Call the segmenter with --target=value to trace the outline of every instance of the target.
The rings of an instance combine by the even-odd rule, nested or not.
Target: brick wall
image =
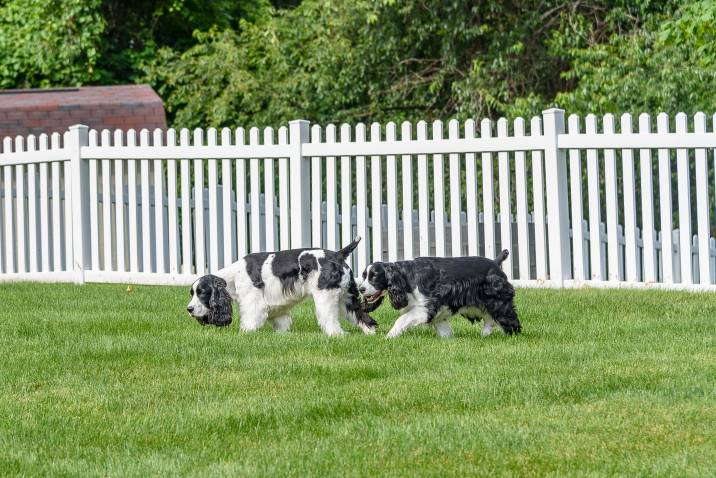
[[[83,124],[98,130],[106,129],[143,129],[166,128],[165,112],[162,101],[149,85],[125,85],[127,86],[87,87],[47,90],[0,90],[0,137],[57,132],[62,133],[74,124]]]

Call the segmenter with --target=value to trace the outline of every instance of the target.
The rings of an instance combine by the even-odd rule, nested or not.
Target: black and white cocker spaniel
[[[485,318],[485,324],[482,332],[483,336],[489,335],[496,321],[506,334],[520,333],[521,327],[513,303],[514,289],[501,269],[501,264],[509,253],[506,249],[494,260],[482,257],[460,257],[452,258],[422,257],[412,260],[388,263],[376,262],[369,265],[363,273],[363,280],[359,288],[364,298],[364,310],[369,313],[376,309],[382,301],[386,292],[393,307],[400,310],[401,314],[388,334],[390,338],[397,337],[410,327],[425,324],[431,324],[440,338],[452,336],[452,329],[448,319],[459,313],[472,322]]]
[[[367,334],[374,334],[377,324],[368,314],[362,306],[352,271],[345,261],[360,241],[360,237],[339,251],[320,249],[296,249],[274,252],[252,253],[213,275],[206,275],[195,281],[191,288],[191,299],[186,310],[202,324],[227,325],[231,323],[232,300],[238,304],[241,331],[253,331],[259,329],[268,321],[276,332],[288,332],[292,321],[288,311],[295,305],[310,296],[314,299],[316,314],[321,329],[329,336],[344,334],[338,319],[343,318],[356,325]]]

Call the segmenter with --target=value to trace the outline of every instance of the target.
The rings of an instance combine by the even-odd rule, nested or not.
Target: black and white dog
[[[291,324],[289,309],[309,296],[313,297],[318,321],[321,328],[328,336],[344,334],[338,318],[344,318],[361,328],[365,334],[374,334],[377,324],[363,309],[352,271],[345,261],[360,241],[359,237],[338,252],[321,249],[296,249],[274,252],[253,253],[212,275],[201,276],[191,287],[191,299],[186,310],[202,324],[227,325],[231,322],[231,299],[238,304],[241,331],[253,331],[259,329],[268,321],[276,332],[288,331]]]
[[[455,314],[461,314],[472,322],[485,318],[485,325],[482,332],[483,336],[489,335],[495,322],[508,334],[518,333],[522,330],[513,303],[514,289],[501,269],[501,264],[510,252],[505,250],[494,260],[482,257],[465,257],[451,258],[421,257],[413,260],[388,263],[376,262],[369,265],[363,273],[363,280],[359,289],[365,298],[364,310],[369,313],[379,307],[386,291],[393,307],[400,310],[401,314],[388,334],[390,338],[397,337],[410,327],[425,324],[431,324],[440,338],[452,336],[452,329],[448,320]]]

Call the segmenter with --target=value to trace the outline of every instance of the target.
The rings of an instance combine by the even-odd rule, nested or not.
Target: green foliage
[[[98,10],[102,0],[10,0],[0,3],[0,87],[43,87],[55,85],[76,85],[93,82],[101,77],[95,66],[101,57],[101,36],[107,25]]]
[[[170,114],[170,121],[177,127],[256,125],[276,125],[299,117],[322,123],[511,116],[530,116],[555,103],[572,113],[716,110],[713,94],[716,78],[716,3],[708,0],[515,0],[493,1],[444,0],[428,2],[421,0],[147,0],[0,0],[0,88],[149,82],[161,93]]]
[[[557,94],[557,102],[571,112],[580,113],[631,112],[635,114],[643,112],[657,113],[663,111],[673,113],[681,111],[692,113],[699,111],[716,112],[716,98],[713,94],[716,86],[716,4],[710,1],[698,1],[683,5],[676,16],[662,15],[653,16],[646,24],[632,32],[620,35],[614,35],[605,43],[571,51],[572,68],[564,73],[564,77],[574,82],[574,89]]]

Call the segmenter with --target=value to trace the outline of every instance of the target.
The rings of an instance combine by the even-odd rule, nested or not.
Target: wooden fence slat
[[[351,160],[351,156],[341,156],[340,162],[341,166],[341,239],[339,243],[341,247],[350,243],[352,239],[352,181]],[[350,125],[346,124],[342,124],[340,128],[340,143],[350,143]]]
[[[680,239],[680,250],[681,284],[693,284],[693,277],[692,250],[691,251],[692,239],[691,214],[690,183],[690,177],[688,149],[677,149],[677,174],[678,208]],[[679,112],[676,116],[676,133],[687,133],[687,115]]]
[[[533,198],[533,215],[535,238],[536,280],[547,280],[547,257],[546,234],[545,211],[545,198],[544,175],[543,152],[535,149],[532,153]],[[540,136],[542,133],[542,123],[540,117],[532,117],[530,125],[530,136]]]
[[[138,212],[137,183],[137,160],[130,158],[127,162],[128,207],[128,234],[129,252],[130,272],[139,272],[139,248],[140,240],[139,233]],[[127,146],[134,147],[137,143],[136,130],[131,129],[127,131],[126,138]]]
[[[313,247],[322,247],[322,188],[323,184],[322,165],[322,157],[318,156],[311,157],[311,242]],[[318,124],[311,127],[311,142],[317,144],[321,144],[321,128]]]
[[[582,171],[581,150],[571,149],[569,153],[570,194],[572,235],[572,250],[574,279],[579,281],[586,280],[584,241],[583,218]],[[568,134],[580,134],[580,121],[578,115],[570,115],[568,119]]]
[[[511,250],[512,246],[512,227],[510,175],[509,152],[498,152],[498,159],[499,192],[501,243],[500,250]],[[508,124],[506,118],[500,118],[497,123],[497,136],[500,138],[508,138]],[[502,267],[509,280],[512,279],[513,271],[512,264],[513,254],[509,254],[505,260]]]
[[[398,175],[396,155],[388,155],[386,158],[386,190],[388,242],[388,261],[394,262],[398,260],[398,190],[397,185]],[[393,143],[397,141],[397,126],[393,121],[386,124],[386,142]]]
[[[263,158],[264,174],[264,213],[265,235],[265,250],[270,251],[274,251],[278,248],[275,239],[275,222],[274,211],[275,207],[274,158]],[[264,128],[264,144],[269,145],[274,145],[274,130],[270,127]]]
[[[252,253],[262,251],[261,236],[261,222],[260,201],[261,197],[260,184],[260,159],[256,158],[250,158],[250,208],[251,240],[250,249]],[[249,131],[249,141],[250,145],[259,145],[259,129],[253,126]]]
[[[208,187],[208,215],[209,243],[206,251],[209,261],[209,273],[214,273],[219,269],[218,220],[218,204],[217,187],[218,183],[217,160],[213,159],[207,159],[207,163],[208,175],[207,179]],[[211,147],[216,146],[218,142],[217,131],[215,128],[207,128],[207,145]],[[203,187],[201,182],[199,189],[203,193]]]
[[[434,208],[434,237],[436,256],[442,257],[446,256],[445,221],[444,163],[442,154],[433,154],[433,161]],[[432,135],[433,140],[443,140],[443,125],[441,121],[437,120],[433,122]],[[421,243],[421,255],[429,255],[429,245],[428,234],[426,234],[424,240],[421,233],[420,245]],[[427,219],[424,230],[429,231],[429,205]],[[427,253],[422,253],[424,247]]]
[[[124,160],[118,159],[114,161],[115,171],[115,207],[116,251],[117,271],[126,271],[125,257],[126,253],[125,248],[125,214],[124,191]],[[119,140],[119,146],[122,146],[122,131],[118,129],[115,133],[115,140]],[[109,142],[109,131],[107,129],[106,138]],[[104,145],[104,137],[102,142]]]
[[[617,231],[619,218],[618,211],[617,174],[616,157],[614,149],[608,149],[604,151],[605,165],[605,185],[607,226],[608,276],[610,281],[620,281],[618,232]],[[614,121],[614,117],[611,113],[604,116],[603,130],[605,134],[615,134]]]
[[[642,222],[643,258],[644,282],[651,283],[657,281],[657,260],[655,243],[656,239],[655,234],[653,193],[653,166],[651,153],[651,149],[644,148],[639,150],[640,158],[640,174],[641,196]],[[639,116],[639,133],[651,133],[650,115],[644,113]]]
[[[181,233],[182,245],[182,273],[188,274],[192,273],[193,257],[192,250],[192,246],[191,201],[192,191],[190,173],[190,159],[181,159],[180,164],[181,188],[181,215],[182,229]],[[180,129],[180,145],[184,146],[188,146],[190,142],[188,129]]]
[[[246,190],[246,159],[240,158],[235,161],[236,176],[237,230],[236,228],[237,244],[237,258],[243,258],[248,252],[247,210],[246,207],[247,203]],[[236,145],[245,145],[245,132],[243,128],[237,128],[235,135],[235,141]],[[280,183],[281,191],[285,186]],[[279,138],[281,138],[281,132],[279,132]],[[282,240],[282,248],[283,246],[283,238]]]
[[[711,283],[710,256],[710,219],[709,194],[708,167],[706,153],[706,149],[696,149],[695,156],[696,163],[695,180],[697,207],[698,258],[699,272],[699,283],[706,285]],[[694,131],[697,133],[706,133],[706,117],[704,113],[700,112],[695,115],[694,122]]]
[[[27,168],[28,198],[28,243],[29,265],[29,272],[33,273],[38,272],[38,259],[40,254],[39,245],[37,239],[38,235],[37,206],[37,184],[36,179],[37,164],[29,164]],[[28,151],[37,151],[37,138],[33,135],[28,135],[27,147]],[[41,144],[43,141],[47,150],[47,135],[43,133],[40,138]],[[3,268],[0,260],[0,270]]]
[[[194,159],[193,163],[194,173],[194,183],[193,187],[194,193],[194,258],[195,272],[198,276],[206,273],[205,233],[204,208],[204,161],[200,159]],[[193,142],[194,146],[199,146],[203,145],[203,130],[199,128],[195,128],[193,136]]]
[[[383,261],[383,253],[382,234],[383,230],[382,211],[382,168],[380,156],[371,156],[371,232],[372,252],[370,262]],[[375,122],[371,124],[370,133],[370,142],[378,142],[381,140],[381,129],[379,123]],[[362,275],[362,270],[357,272]]]
[[[155,213],[154,226],[155,238],[154,242],[155,258],[155,270],[159,273],[166,273],[166,258],[164,246],[165,242],[164,211],[164,179],[163,160],[154,160],[153,168],[154,172],[154,209]],[[162,130],[158,128],[154,130],[154,146],[161,146],[163,143],[163,134]]]
[[[491,153],[482,153],[482,175],[484,222],[484,237],[485,239],[484,252],[485,257],[495,258],[496,254],[495,223],[494,200],[494,173]],[[481,138],[489,138],[492,136],[492,122],[488,119],[481,120]]]
[[[460,154],[449,154],[449,179],[450,201],[451,244],[451,256],[456,257],[462,255],[461,218],[461,213],[462,209],[461,202]],[[459,140],[460,136],[460,126],[458,120],[454,119],[448,123],[448,137],[452,140]]]
[[[479,254],[479,229],[478,218],[479,204],[477,190],[477,175],[475,153],[465,153],[466,194],[467,222],[468,255],[475,256]],[[467,119],[464,124],[465,138],[472,139],[476,137],[476,128],[474,119]]]
[[[413,219],[412,215],[413,211],[412,203],[413,185],[412,156],[407,154],[401,156],[402,164],[402,211],[403,233],[403,260],[410,260],[414,258],[413,251]],[[411,141],[412,131],[412,126],[410,122],[404,121],[401,125],[401,142]]]
[[[179,270],[180,244],[178,233],[178,219],[177,202],[178,198],[177,189],[177,160],[173,159],[166,160],[167,168],[167,193],[168,197],[167,201],[168,237],[169,269],[170,274],[177,274]],[[176,131],[170,128],[167,132],[167,146],[176,146],[177,142]]]
[[[626,280],[630,282],[635,282],[639,281],[639,274],[637,269],[639,252],[637,245],[636,228],[636,179],[634,167],[633,149],[624,149],[621,151],[622,157],[622,174],[624,214],[625,246]],[[632,118],[630,114],[626,113],[621,116],[621,130],[622,134],[632,134]]]
[[[674,283],[673,242],[672,208],[671,167],[670,149],[658,149],[658,156],[659,182],[659,201],[660,209],[662,265],[662,282],[669,284]],[[669,116],[665,113],[660,113],[657,117],[657,133],[668,133],[669,129]]]
[[[357,265],[355,273],[360,275],[367,266],[368,250],[369,241],[367,223],[367,168],[365,156],[356,156],[356,213],[357,235],[363,238],[357,247],[356,252]],[[366,143],[366,126],[362,123],[358,123],[355,128],[355,141],[358,143]]]
[[[232,183],[231,159],[223,159],[221,162],[222,198],[222,216],[221,220],[223,233],[220,240],[223,244],[223,260],[220,267],[226,267],[234,262],[233,253],[233,223],[232,212],[233,214],[232,201],[233,192]],[[224,127],[221,131],[221,145],[231,145],[231,129]]]
[[[429,175],[427,154],[420,154],[417,158],[418,201],[418,216],[419,232],[418,236],[419,246],[419,255],[426,256],[430,255],[430,238],[429,229],[430,209],[428,187]],[[427,141],[427,124],[424,120],[417,123],[417,141]],[[435,239],[436,255],[445,255],[440,253],[441,245]],[[437,198],[437,184],[434,184],[435,198]],[[436,221],[435,226],[435,234],[438,234],[438,226]],[[440,161],[440,169],[442,172],[442,163],[440,158],[433,161]]]
[[[335,156],[328,156],[326,159],[326,244],[326,249],[335,250],[338,248],[337,232],[337,205],[338,201],[336,183],[337,185],[337,165]],[[326,127],[326,144],[334,144],[336,141],[336,129],[335,125],[331,124]]]

